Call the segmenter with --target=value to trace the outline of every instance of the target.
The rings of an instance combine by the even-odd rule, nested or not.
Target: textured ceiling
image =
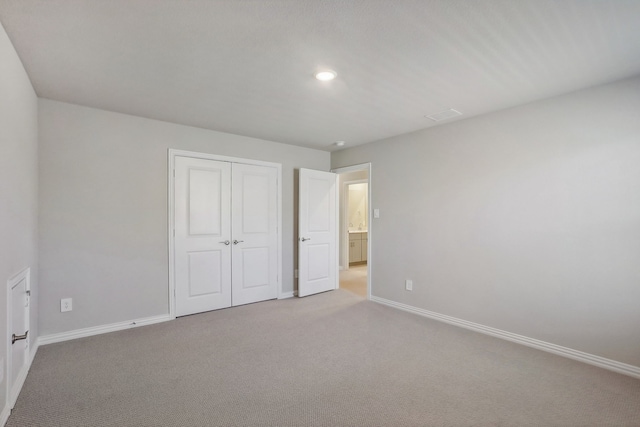
[[[0,0],[0,19],[15,47],[40,97],[204,128],[326,150],[337,149],[332,144],[339,139],[352,146],[436,125],[424,116],[453,107],[464,114],[448,122],[614,80],[640,74],[640,0],[440,0],[108,0]],[[321,66],[336,70],[339,78],[329,83],[318,82],[311,76]]]

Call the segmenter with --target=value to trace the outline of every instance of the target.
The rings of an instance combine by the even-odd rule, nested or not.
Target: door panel
[[[307,201],[308,205],[308,232],[331,232],[331,214],[330,209],[334,206],[331,202],[332,186],[336,186],[329,178],[325,177],[320,178],[316,177],[310,177],[307,179],[308,195]]]
[[[223,256],[222,251],[202,251],[198,252],[188,252],[189,262],[189,297],[194,297],[213,294],[217,294],[221,293],[223,288],[221,272],[223,268],[222,261]]]
[[[236,216],[243,222],[234,231],[246,234],[262,234],[269,233],[271,215],[270,208],[273,207],[270,201],[274,189],[270,188],[270,177],[267,170],[260,174],[245,173],[246,171],[245,165],[234,165],[234,178],[242,179],[242,183],[236,187],[240,193],[241,201],[240,205],[236,204],[235,206],[239,212],[234,211],[234,216]]]
[[[231,231],[230,196],[231,163],[176,156],[175,161],[175,277],[176,316],[181,316],[231,306]]]
[[[299,188],[299,271],[298,296],[305,296],[337,288],[337,240],[337,207],[336,180],[337,175],[333,173],[306,169],[300,169]]]
[[[330,278],[330,264],[331,256],[330,251],[332,247],[328,244],[323,243],[317,244],[312,243],[307,245],[306,248],[309,259],[314,261],[308,263],[308,272],[307,277],[308,281],[313,282],[320,280],[326,280]]]
[[[232,285],[233,292],[232,305],[235,306],[264,300],[277,298],[278,270],[278,250],[277,169],[270,167],[234,163],[232,183],[233,189],[232,216],[233,214],[232,229],[233,240],[232,245],[233,262]]]
[[[189,205],[189,235],[220,235],[222,230],[222,202],[221,197],[223,190],[221,187],[224,183],[221,170],[215,170],[189,169],[188,197]]]

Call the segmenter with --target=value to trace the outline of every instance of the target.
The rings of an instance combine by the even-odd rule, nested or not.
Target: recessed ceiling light
[[[336,71],[330,70],[323,70],[316,73],[315,74],[315,78],[321,81],[329,81],[334,79],[337,75]]]
[[[336,141],[335,144],[336,146],[341,147],[345,145],[345,141]]]

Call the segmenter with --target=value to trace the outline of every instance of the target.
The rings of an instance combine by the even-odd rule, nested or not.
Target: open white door
[[[300,169],[299,180],[299,269],[298,296],[301,297],[338,288],[338,269],[337,248],[338,234],[337,223],[338,209],[336,187],[337,177],[335,173],[305,169]]]

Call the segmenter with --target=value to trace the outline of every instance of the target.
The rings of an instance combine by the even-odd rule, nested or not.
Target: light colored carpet
[[[39,351],[7,426],[475,426],[640,426],[640,380],[379,305],[341,290],[299,299],[272,301],[186,317],[175,321],[44,346]]]
[[[367,298],[367,264],[360,264],[358,265],[352,265],[349,269],[340,271],[339,275],[340,285],[340,289],[346,290],[364,298]]]

